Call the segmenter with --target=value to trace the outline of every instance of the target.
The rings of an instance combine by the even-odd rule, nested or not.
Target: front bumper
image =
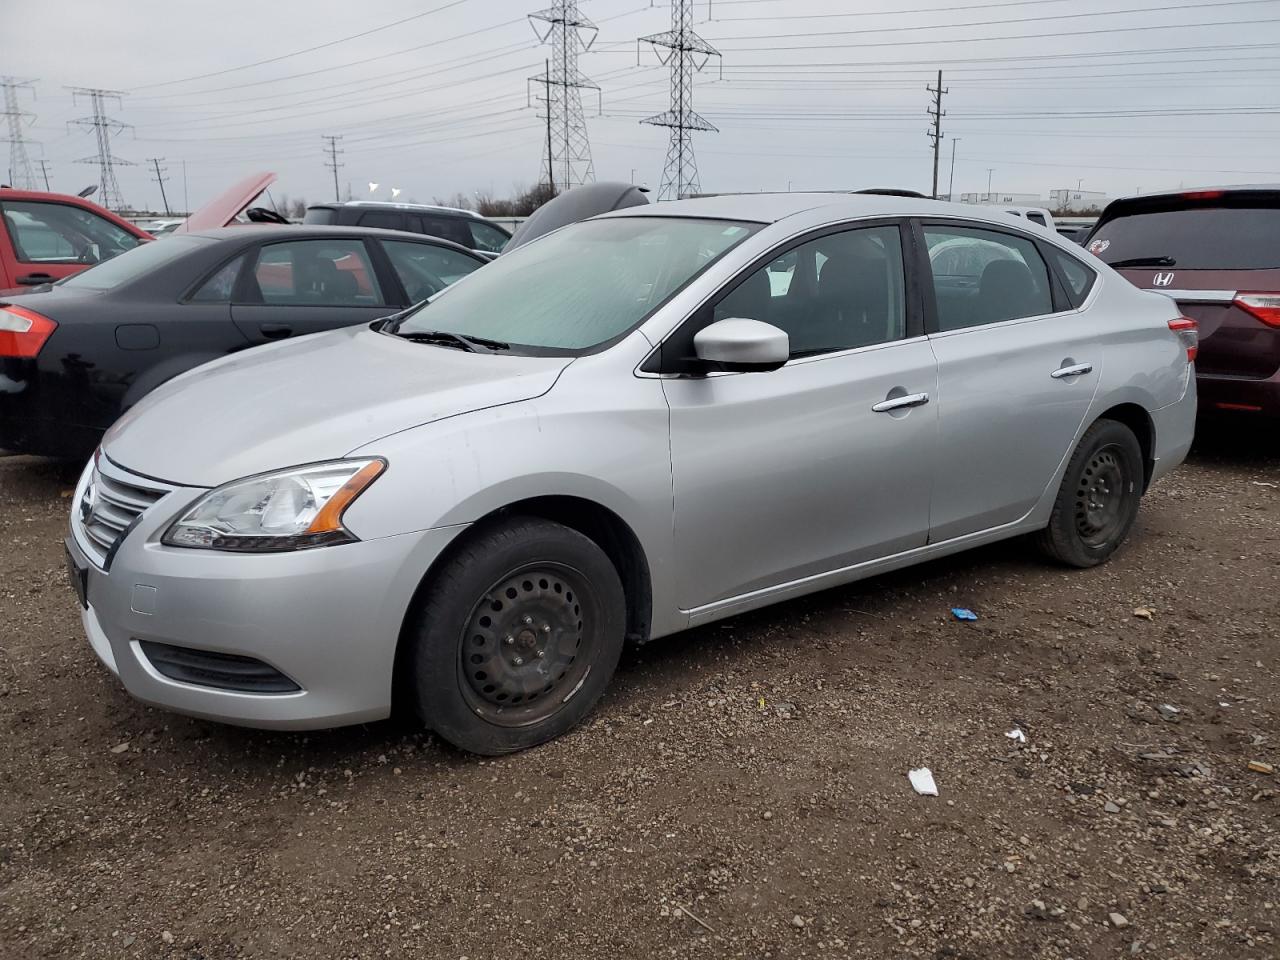
[[[423,575],[462,527],[451,527],[292,553],[248,555],[168,547],[158,541],[170,522],[205,490],[177,488],[149,509],[118,545],[107,570],[97,565],[75,521],[67,545],[74,562],[88,570],[82,621],[92,649],[134,697],[153,705],[202,718],[262,728],[297,729],[331,727],[379,719],[390,715],[396,649],[404,619]],[[177,681],[162,675],[143,650],[144,641],[261,660],[293,680],[300,689],[286,693],[251,693]]]

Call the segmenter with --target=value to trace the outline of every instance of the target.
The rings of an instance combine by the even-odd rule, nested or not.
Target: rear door
[[[920,272],[925,278],[929,338],[938,363],[939,441],[930,512],[930,542],[940,542],[1008,524],[1020,519],[1037,502],[1068,453],[1096,392],[1103,361],[1099,335],[1073,305],[1036,241],[1024,234],[989,225],[956,221],[924,222],[920,226]]]
[[[400,299],[377,274],[371,252],[364,239],[338,238],[315,238],[264,243],[249,254],[252,261],[240,275],[231,314],[243,334],[256,344],[369,322],[394,311]]]
[[[1236,302],[1238,294],[1280,292],[1280,192],[1250,191],[1201,191],[1182,195],[1165,195],[1121,201],[1111,204],[1087,243],[1089,251],[1114,266],[1134,285],[1168,295],[1178,301],[1183,313],[1199,323],[1199,350],[1196,361],[1197,375],[1202,378],[1265,380],[1280,374],[1280,329],[1263,321]]]

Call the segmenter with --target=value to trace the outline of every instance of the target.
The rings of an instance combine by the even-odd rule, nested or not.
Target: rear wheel
[[[477,754],[498,755],[542,743],[567,731],[587,714],[610,681],[622,650],[625,624],[625,599],[617,573],[607,556],[593,541],[568,527],[538,518],[518,518],[480,533],[454,553],[435,576],[420,604],[414,630],[411,682],[420,719],[452,744]]]
[[[1069,463],[1047,527],[1040,535],[1039,544],[1044,551],[1062,563],[1083,568],[1097,565],[1109,558],[1126,538],[1137,515],[1144,481],[1144,473],[1141,448],[1132,431],[1126,425],[1110,420],[1099,420],[1086,431]]]

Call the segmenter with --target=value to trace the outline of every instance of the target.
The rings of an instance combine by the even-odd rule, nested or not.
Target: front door
[[[662,381],[670,408],[677,578],[681,608],[690,609],[925,545],[937,437],[936,366],[927,340],[913,328],[919,318],[907,299],[900,226],[887,224],[829,233],[780,251],[775,261],[751,273],[675,335],[688,341],[695,329],[722,318],[745,317],[771,323],[789,334],[792,359],[778,371],[669,378]]]
[[[251,343],[263,343],[368,322],[394,312],[399,306],[390,303],[372,265],[368,249],[362,240],[317,238],[265,244],[256,251],[256,260],[242,276],[232,308],[232,319]]]
[[[1022,518],[1040,499],[1070,451],[1095,394],[1102,369],[1101,344],[1087,317],[1072,310],[1060,286],[1056,292],[1049,270],[1034,241],[1020,234],[972,226],[941,223],[922,226],[935,305],[930,341],[937,359],[940,426],[929,541],[938,542],[1008,524]]]

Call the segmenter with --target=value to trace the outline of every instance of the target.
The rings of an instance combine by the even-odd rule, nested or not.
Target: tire
[[[592,540],[561,524],[534,517],[516,517],[477,533],[447,559],[420,598],[412,628],[409,687],[418,716],[425,725],[460,749],[483,755],[502,755],[546,742],[570,730],[586,716],[611,680],[624,645],[625,597],[617,571],[605,553]]]
[[[1110,420],[1098,420],[1086,431],[1069,462],[1047,527],[1040,533],[1038,543],[1044,552],[1061,563],[1080,568],[1093,567],[1106,561],[1125,540],[1137,515],[1145,480],[1141,447],[1132,431],[1126,425]]]

